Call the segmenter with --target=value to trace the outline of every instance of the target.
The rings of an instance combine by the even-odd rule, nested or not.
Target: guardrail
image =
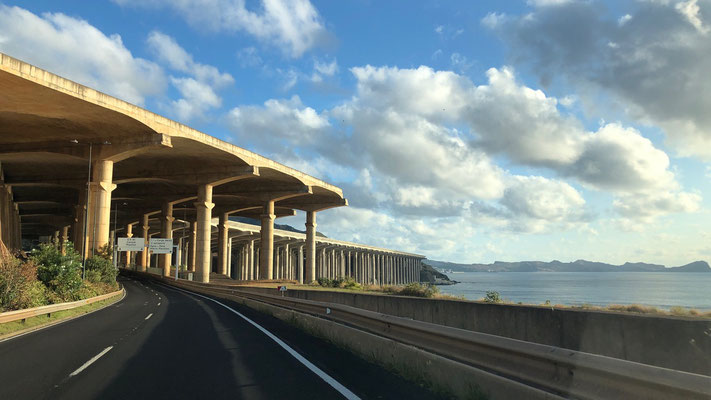
[[[244,298],[334,321],[425,350],[439,355],[557,395],[583,399],[637,398],[654,399],[711,399],[711,377],[653,366],[555,347],[392,316],[334,303],[326,303],[307,300],[245,292],[235,288],[222,288],[193,282],[169,280],[151,276],[155,280],[201,293],[229,299]]]
[[[87,299],[70,302],[49,305],[26,309],[11,311],[0,313],[0,323],[10,322],[29,318],[37,316],[49,314],[60,311],[72,309],[110,298],[122,293],[126,290],[122,288],[121,290],[102,295],[97,296]]]

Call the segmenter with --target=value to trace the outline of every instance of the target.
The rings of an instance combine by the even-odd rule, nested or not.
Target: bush
[[[41,245],[31,253],[31,259],[37,266],[37,276],[42,283],[49,289],[54,292],[60,301],[69,301],[78,299],[78,291],[82,284],[81,273],[81,263],[79,255],[74,249],[72,243],[67,243],[66,250],[66,254],[62,255],[60,250],[51,245],[45,244]]]
[[[85,278],[93,283],[101,282],[109,284],[112,284],[116,282],[116,277],[118,272],[110,260],[96,255],[86,260],[85,266],[86,272]]]
[[[0,256],[0,310],[6,311],[39,306],[47,304],[46,291],[44,286],[41,282],[37,281],[37,267],[31,262],[22,263],[17,259],[9,255],[7,256]]]
[[[484,302],[491,303],[502,303],[503,301],[501,297],[500,296],[499,292],[495,291],[488,291],[487,290],[486,295],[484,298]]]
[[[359,283],[355,281],[352,277],[339,278],[331,279],[321,277],[323,278],[318,278],[317,282],[320,286],[324,287],[337,288],[341,288],[355,290],[362,290],[363,286]]]
[[[435,294],[439,293],[439,287],[429,284],[424,285],[419,283],[411,283],[400,289],[397,293],[398,295],[420,297],[430,298],[435,296]]]

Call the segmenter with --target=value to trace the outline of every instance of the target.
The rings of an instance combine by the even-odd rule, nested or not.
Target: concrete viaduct
[[[196,281],[209,282],[211,270],[241,280],[292,279],[308,283],[320,277],[353,277],[360,282],[374,284],[400,284],[419,280],[422,256],[316,237],[316,218],[319,211],[348,205],[340,188],[136,106],[0,53],[0,240],[10,249],[21,249],[23,238],[31,240],[49,236],[62,243],[70,241],[87,256],[113,241],[116,236],[173,238],[179,254],[151,256],[148,251],[121,254],[122,261],[143,271],[156,266],[165,277],[171,273],[171,264],[183,265]],[[274,230],[275,218],[295,215],[296,209],[306,212],[306,234]],[[260,226],[231,221],[230,216],[251,218],[260,222]]]

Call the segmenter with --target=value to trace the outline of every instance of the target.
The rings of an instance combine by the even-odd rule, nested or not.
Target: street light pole
[[[84,213],[84,224],[82,246],[82,279],[85,279],[85,268],[87,251],[86,247],[88,226],[88,213],[90,197],[90,190],[92,167],[92,150],[93,144],[89,142],[88,173],[86,196],[86,201]]]

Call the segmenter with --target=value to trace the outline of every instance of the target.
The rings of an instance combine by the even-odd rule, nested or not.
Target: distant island
[[[549,262],[535,261],[505,262],[497,261],[491,264],[461,264],[431,260],[424,260],[423,262],[440,270],[456,272],[707,272],[711,273],[711,268],[706,261],[697,261],[681,266],[668,268],[663,265],[637,262],[633,263],[628,262],[621,265],[615,265],[584,260],[577,260],[573,262],[563,262],[556,260]]]

